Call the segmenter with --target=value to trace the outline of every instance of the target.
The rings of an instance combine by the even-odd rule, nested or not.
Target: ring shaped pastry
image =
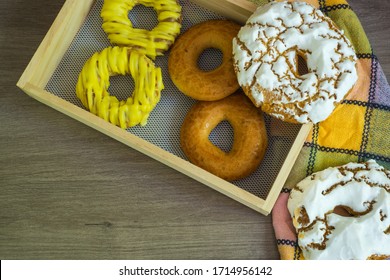
[[[133,47],[153,59],[157,56],[161,56],[174,43],[176,36],[180,33],[181,25],[181,7],[176,0],[153,1],[141,0],[105,0],[101,12],[101,16],[103,20],[102,28],[106,33],[111,43],[115,45]],[[131,10],[138,4],[153,8],[157,12],[158,25],[151,30],[134,28],[132,23],[128,15]]]
[[[317,172],[306,178],[299,183],[291,191],[288,203],[288,208],[298,235],[298,244],[302,250],[305,259],[361,259],[383,259],[390,258],[390,172],[372,160],[362,163],[349,163],[342,166],[328,168],[322,171]]]
[[[349,41],[330,19],[314,7],[304,2],[278,2],[274,1],[258,8],[239,32],[237,37],[233,40],[234,65],[240,85],[256,106],[261,108],[264,112],[285,121],[296,123],[317,123],[327,118],[333,111],[335,107],[350,91],[357,81],[356,56],[353,48]],[[307,71],[299,71],[298,62],[300,58],[307,67]]]
[[[217,176],[226,180],[231,181],[246,177],[256,170],[263,158],[267,147],[267,134],[263,117],[261,113],[241,91],[218,101],[199,101],[191,108],[186,117],[181,128],[180,140],[182,149],[189,161]],[[216,126],[224,120],[229,122],[234,131],[234,139],[232,147],[229,152],[225,152],[213,144],[209,139],[209,135]]]
[[[79,76],[76,88],[76,92],[77,96],[88,110],[94,114],[122,128],[128,128],[139,124],[142,126],[146,124],[150,113],[155,107],[160,100],[161,92],[163,88],[161,68],[155,67],[154,63],[147,56],[136,51],[130,48],[114,46],[106,48],[100,52],[95,53],[85,64]],[[119,101],[116,97],[111,95],[108,91],[110,83],[110,77],[116,75],[130,75],[135,83],[133,94],[126,100]]]
[[[209,20],[193,26],[178,38],[171,50],[168,62],[168,68],[170,76],[177,88],[186,95],[198,100],[205,101],[214,101],[225,97],[235,92],[239,87],[233,67],[232,52],[232,40],[238,33],[240,26],[228,20]],[[200,55],[208,48],[213,48],[218,49],[223,53],[222,65],[211,71],[204,71],[198,68],[198,60]]]

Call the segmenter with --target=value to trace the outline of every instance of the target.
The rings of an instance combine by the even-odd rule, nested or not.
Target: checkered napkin
[[[320,9],[336,23],[339,28],[343,29],[345,34],[354,46],[358,59],[357,65],[359,76],[357,84],[343,102],[337,106],[335,110],[328,119],[314,126],[306,141],[283,189],[272,211],[273,226],[281,259],[290,260],[303,258],[297,244],[297,240],[290,215],[287,209],[287,202],[290,189],[297,183],[314,172],[322,170],[331,166],[337,166],[352,162],[363,162],[369,159],[374,159],[385,168],[390,169],[390,87],[378,61],[372,50],[369,42],[359,20],[349,4],[345,1],[339,0],[305,0]],[[263,0],[253,0],[260,5],[270,2]]]

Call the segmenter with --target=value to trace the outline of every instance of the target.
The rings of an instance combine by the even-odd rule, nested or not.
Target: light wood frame
[[[45,90],[45,87],[53,74],[83,23],[95,1],[96,0],[66,0],[58,15],[17,83],[18,87],[35,99],[85,124],[157,160],[247,206],[265,215],[270,213],[293,165],[312,126],[308,124],[302,126],[266,199],[260,198],[222,179],[217,177],[194,165],[126,131],[111,124],[83,109]],[[243,24],[250,14],[255,10],[256,6],[251,2],[244,0],[191,0],[193,2]]]

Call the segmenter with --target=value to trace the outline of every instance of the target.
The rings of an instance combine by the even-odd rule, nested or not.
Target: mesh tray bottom
[[[131,127],[127,131],[181,158],[186,159],[180,147],[179,133],[182,122],[188,110],[195,102],[177,90],[169,77],[167,63],[169,51],[164,56],[156,58],[155,64],[162,68],[165,89],[163,90],[161,100],[151,114],[145,127]],[[94,52],[99,51],[110,45],[106,35],[101,27],[102,20],[99,14],[104,0],[97,0],[93,6],[84,23],[47,85],[45,89],[55,95],[82,108],[82,104],[75,95],[75,87],[78,76],[85,62]],[[265,157],[261,165],[256,172],[246,178],[231,183],[263,199],[266,198],[297,135],[301,126],[282,123],[265,115],[269,144]],[[182,0],[182,33],[196,23],[212,19],[221,19],[224,18],[187,0]],[[129,16],[135,27],[140,28],[151,29],[157,24],[156,15],[153,9],[138,5],[129,12]],[[228,150],[232,143],[233,133],[231,126],[226,122],[221,122],[213,131],[209,137],[212,142],[224,150]],[[126,76],[111,77],[110,93],[116,96],[121,100],[127,99],[134,86],[131,78]],[[220,64],[222,57],[220,50],[208,49],[200,57],[198,63],[200,68],[204,70],[212,70]]]

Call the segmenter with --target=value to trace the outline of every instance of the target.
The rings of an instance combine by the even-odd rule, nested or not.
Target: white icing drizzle
[[[298,243],[306,259],[366,259],[372,255],[390,255],[390,172],[372,160],[365,163],[350,163],[343,166],[329,168],[305,178],[291,191],[288,203],[288,208],[298,233]],[[333,213],[336,206],[350,207],[353,212],[362,214],[351,217],[343,216]],[[323,245],[323,249],[313,246],[313,244]],[[304,209],[305,215],[300,211]]]
[[[316,123],[326,119],[334,109],[336,104],[340,102],[357,81],[356,56],[352,46],[342,31],[338,30],[332,21],[319,10],[304,2],[272,2],[258,8],[241,29],[237,36],[233,41],[233,53],[235,69],[239,83],[247,95],[251,96],[255,104],[259,107],[266,103],[273,107],[274,116],[281,118],[286,114],[300,123],[312,122]],[[305,59],[309,72],[299,76],[297,62],[298,54]],[[264,92],[271,93],[271,99],[265,97]],[[286,106],[291,109],[291,104],[294,104],[294,110],[286,110]]]

